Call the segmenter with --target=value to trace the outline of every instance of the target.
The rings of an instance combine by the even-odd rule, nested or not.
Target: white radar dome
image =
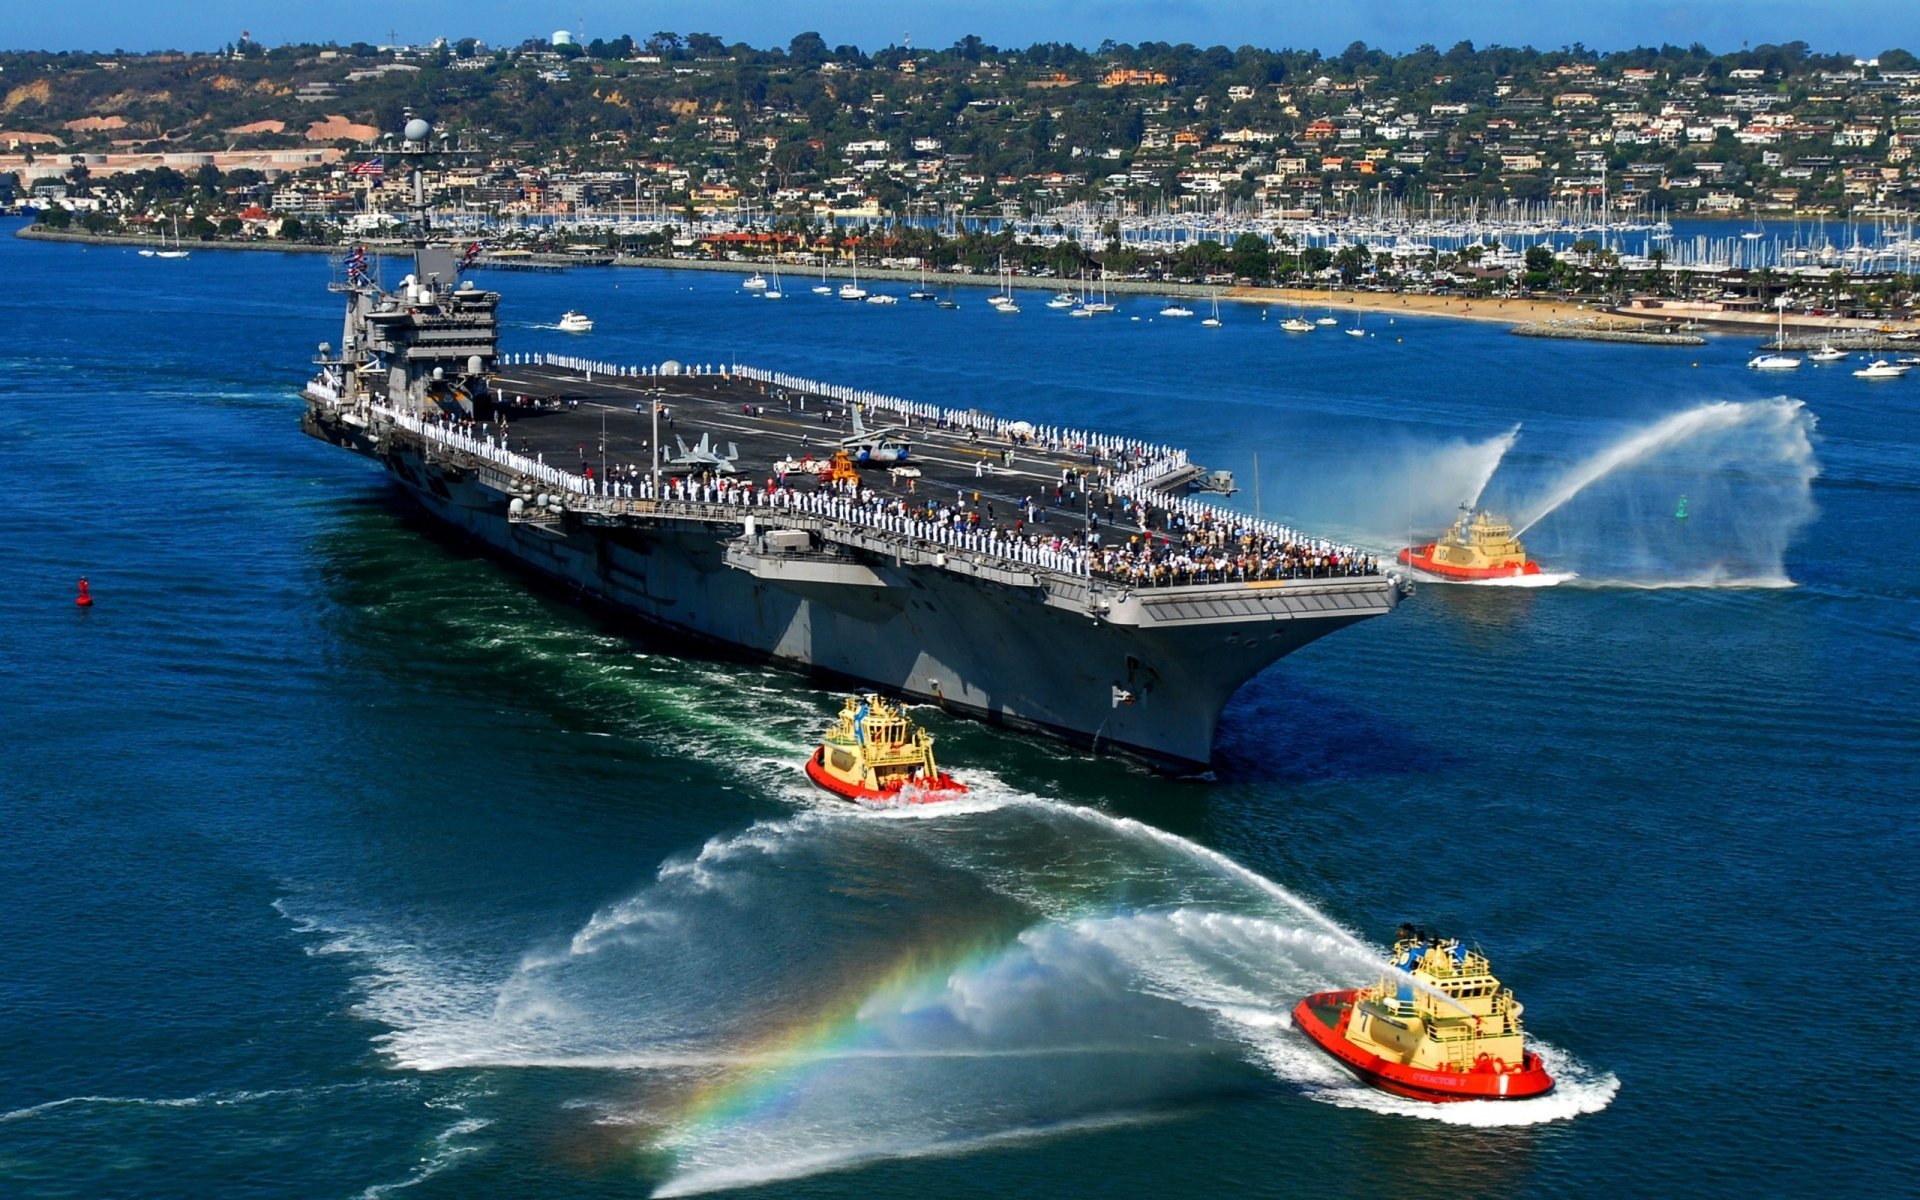
[[[415,118],[408,121],[404,128],[404,136],[406,140],[418,142],[425,140],[431,132],[432,127],[425,119]]]

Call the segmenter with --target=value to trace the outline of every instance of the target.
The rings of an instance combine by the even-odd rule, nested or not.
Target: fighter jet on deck
[[[726,455],[721,456],[711,444],[711,433],[703,433],[698,442],[691,449],[678,434],[675,438],[679,453],[667,457],[664,467],[669,473],[694,473],[704,469],[709,469],[721,474],[737,474],[736,463],[739,457],[737,444],[729,442]]]
[[[853,435],[839,440],[839,444],[856,464],[884,465],[904,462],[911,453],[911,441],[903,436],[908,430],[903,426],[889,426],[870,430],[864,424],[860,405],[856,404],[851,408]]]

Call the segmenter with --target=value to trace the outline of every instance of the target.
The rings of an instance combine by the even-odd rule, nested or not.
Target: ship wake
[[[1179,1120],[1226,1102],[1313,1102],[1478,1125],[1558,1120],[1606,1106],[1618,1084],[1547,1047],[1561,1087],[1541,1101],[1431,1106],[1402,1102],[1352,1082],[1290,1026],[1290,1007],[1306,992],[1367,981],[1380,956],[1298,895],[1208,848],[1142,823],[1022,793],[987,776],[963,807],[806,809],[726,835],[663,864],[646,885],[510,962],[473,960],[343,922],[306,919],[321,951],[361,956],[359,1011],[385,1028],[377,1044],[395,1068],[427,1072],[470,1069],[563,1070],[610,1155],[640,1156],[660,1195],[681,1195],[855,1167],[876,1159],[955,1154],[1149,1121]]]

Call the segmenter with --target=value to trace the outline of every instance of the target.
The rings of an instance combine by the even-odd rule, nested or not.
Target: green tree
[[[1267,281],[1272,275],[1271,249],[1265,238],[1250,232],[1241,235],[1235,240],[1228,254],[1229,267],[1236,276],[1249,278],[1257,283]]]
[[[1365,246],[1357,243],[1351,243],[1343,247],[1334,257],[1333,263],[1340,271],[1343,281],[1350,284],[1374,265],[1372,255]],[[1317,248],[1311,248],[1305,253],[1310,257]]]
[[[806,66],[817,66],[829,60],[830,52],[824,38],[816,31],[806,31],[795,36],[789,41],[788,56],[794,63]]]

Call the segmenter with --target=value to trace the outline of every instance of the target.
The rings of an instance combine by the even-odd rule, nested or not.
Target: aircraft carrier
[[[857,684],[1186,773],[1207,769],[1219,715],[1238,687],[1277,659],[1328,633],[1395,607],[1400,585],[1364,556],[1187,495],[1202,472],[1174,448],[863,393],[738,364],[618,364],[500,351],[497,293],[474,285],[452,249],[421,245],[407,276],[384,287],[357,250],[331,285],[347,302],[340,346],[322,344],[304,394],[306,433],[374,460],[429,513],[508,559],[651,625],[688,652],[753,656],[839,684]],[[840,479],[816,471],[844,450]],[[1133,553],[1153,546],[1159,566]]]

